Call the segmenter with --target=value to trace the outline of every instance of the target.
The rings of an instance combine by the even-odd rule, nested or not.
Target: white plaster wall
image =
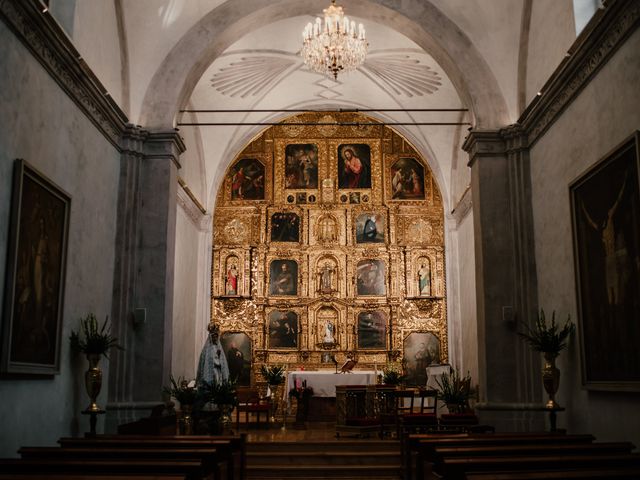
[[[182,376],[190,379],[195,377],[195,368],[199,351],[196,345],[198,311],[199,269],[203,269],[199,262],[200,240],[201,234],[182,208],[177,206],[176,230],[174,292],[172,363],[172,373],[175,377]]]
[[[181,155],[180,160],[181,168],[178,173],[195,196],[200,203],[206,208],[208,208],[207,202],[209,197],[206,184],[207,177],[206,172],[202,138],[203,133],[200,127],[186,127],[181,129],[180,133],[186,146],[186,151]],[[198,122],[197,114],[184,114],[184,121],[189,122]],[[187,108],[195,108],[191,104]]]
[[[462,220],[458,228],[458,254],[460,301],[459,305],[461,329],[462,363],[459,367],[461,371],[470,373],[474,384],[479,383],[478,368],[478,346],[475,266],[474,234],[473,223],[473,213],[471,210]]]
[[[539,305],[547,311],[555,310],[562,319],[568,314],[577,319],[569,188],[570,183],[636,130],[640,128],[640,63],[638,55],[640,51],[640,29],[633,34],[531,150],[531,168]],[[575,432],[591,432],[600,440],[625,439],[640,445],[640,394],[626,394],[610,392],[590,392],[582,389],[580,374],[579,336],[575,335],[569,349],[561,355],[559,365],[562,375],[558,400],[568,411],[559,417],[559,425]]]
[[[574,21],[572,0],[534,0],[532,3],[531,20],[529,36],[525,98],[527,104],[533,99],[563,59],[566,53],[576,38]]]
[[[114,1],[112,0],[77,1],[73,38],[74,45],[92,70],[100,80],[111,96],[121,106],[123,97],[122,72],[123,65],[121,60],[119,39]]]
[[[61,346],[61,373],[50,379],[0,379],[0,397],[6,408],[0,409],[0,457],[15,456],[20,445],[52,445],[61,436],[81,433],[88,430],[88,419],[78,413],[89,404],[84,388],[83,372],[87,367],[85,359],[70,355],[68,338],[71,330],[79,328],[79,318],[93,311],[101,319],[110,313],[113,282],[114,251],[119,167],[119,154],[96,129],[1,21],[0,42],[2,49],[0,60],[0,109],[0,192],[0,293],[4,289],[13,165],[15,158],[23,158],[69,193],[72,197]],[[106,403],[106,381],[98,401],[102,406]],[[105,379],[108,375],[108,362],[103,361]]]

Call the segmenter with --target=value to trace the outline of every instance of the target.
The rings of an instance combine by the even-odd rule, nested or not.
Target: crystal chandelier
[[[364,62],[368,46],[363,25],[359,24],[357,29],[354,21],[350,21],[344,14],[343,7],[335,5],[335,0],[331,0],[331,5],[324,10],[324,22],[318,17],[314,23],[309,22],[303,32],[303,44],[301,52],[305,64],[313,71],[324,74],[332,73],[335,80],[340,71],[353,71]]]

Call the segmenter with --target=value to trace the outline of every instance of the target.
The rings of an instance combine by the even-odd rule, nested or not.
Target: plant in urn
[[[285,376],[285,367],[276,365],[268,366],[263,364],[261,368],[261,373],[267,382],[268,386],[268,390],[267,397],[269,397],[271,402],[271,421],[275,423],[276,419],[275,419],[282,395],[281,385],[283,384]]]
[[[542,373],[543,385],[549,397],[545,406],[549,409],[556,409],[560,408],[555,399],[555,395],[559,389],[560,372],[554,363],[560,353],[567,345],[567,340],[571,334],[575,329],[575,325],[571,322],[569,316],[562,329],[555,321],[555,310],[552,314],[551,326],[547,326],[544,312],[542,309],[537,319],[534,328],[527,327],[527,332],[519,332],[519,335],[527,341],[533,349],[542,353],[545,361]]]
[[[94,314],[90,313],[85,318],[80,320],[81,324],[79,331],[71,331],[70,340],[72,350],[85,354],[89,362],[89,367],[85,374],[85,385],[86,391],[90,399],[90,405],[82,412],[91,415],[91,433],[95,434],[96,415],[105,412],[97,404],[97,398],[101,390],[102,382],[102,372],[99,367],[99,361],[102,354],[107,358],[107,352],[113,347],[121,349],[123,348],[117,343],[117,339],[111,335],[107,317],[100,327]]]

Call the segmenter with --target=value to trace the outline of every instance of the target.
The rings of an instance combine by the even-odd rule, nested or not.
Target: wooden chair
[[[416,392],[414,392],[410,407],[405,406],[405,412],[398,417],[398,435],[401,439],[405,434],[412,433],[424,433],[436,430],[438,425],[437,410],[437,390],[421,389]]]
[[[262,413],[265,413],[267,427],[269,426],[271,405],[269,400],[261,398],[258,389],[250,387],[237,387],[236,393],[238,400],[238,404],[236,408],[236,427],[239,428],[240,422],[240,413],[245,412],[245,422],[248,427],[249,421],[249,415],[253,412],[256,416],[257,425],[260,426],[260,418]]]

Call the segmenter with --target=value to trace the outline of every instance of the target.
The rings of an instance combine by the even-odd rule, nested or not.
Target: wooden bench
[[[73,473],[59,474],[48,474],[45,480],[127,480],[133,478],[136,480],[185,480],[185,475],[166,474],[160,473],[152,475],[148,475],[140,474],[133,477],[129,474],[104,474],[98,473],[92,474]],[[10,474],[0,473],[0,480],[43,480],[42,474],[36,474],[17,472]]]
[[[228,478],[234,480],[240,480],[244,479],[246,467],[246,435],[234,436],[158,436],[136,435],[99,435],[94,437],[76,438],[62,438],[58,441],[63,448],[113,448],[136,449],[166,449],[170,450],[204,448],[215,448],[218,455],[218,461],[227,461]]]
[[[615,468],[603,469],[595,468],[584,469],[549,471],[550,470],[530,472],[503,472],[473,473],[465,475],[467,480],[565,480],[602,480],[617,479],[636,480],[640,478],[640,468]]]
[[[0,472],[13,478],[24,474],[38,475],[42,478],[49,478],[54,475],[66,476],[77,475],[103,475],[122,476],[126,478],[133,478],[140,476],[162,477],[167,475],[186,480],[198,480],[210,478],[202,461],[147,460],[117,459],[94,460],[82,459],[44,458],[24,459],[10,458],[12,459],[0,459]]]

